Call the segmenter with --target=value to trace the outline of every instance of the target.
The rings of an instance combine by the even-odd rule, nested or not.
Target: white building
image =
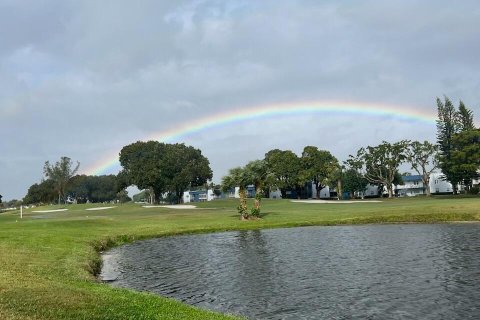
[[[430,180],[429,184],[430,188],[430,191],[432,194],[437,193],[452,193],[453,189],[452,184],[447,181],[443,180],[443,174],[441,173],[432,173],[430,176]],[[458,189],[459,191],[460,189],[460,185]]]
[[[402,176],[403,184],[400,185],[396,185],[394,189],[397,196],[402,197],[409,196],[407,197],[423,194],[425,193],[424,186],[422,178],[422,176],[418,175],[412,175],[408,176]]]
[[[200,202],[207,201],[211,201],[215,199],[215,195],[213,191],[214,190],[209,189],[208,190],[190,191],[185,191],[183,194],[183,203]]]

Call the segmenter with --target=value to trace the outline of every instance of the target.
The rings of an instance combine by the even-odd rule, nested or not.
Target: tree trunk
[[[240,201],[239,210],[241,215],[241,219],[244,220],[248,220],[248,213],[247,202],[246,191],[245,189],[241,187],[239,191]]]
[[[393,198],[393,192],[392,187],[391,185],[387,185],[388,196],[389,198]]]
[[[149,191],[150,199],[150,203],[153,205],[154,204],[156,199],[155,194],[155,192],[153,188],[150,188]]]
[[[175,190],[175,204],[181,204],[182,202],[182,198],[183,198],[181,194],[181,191],[177,190]]]
[[[430,188],[429,183],[429,176],[425,176],[423,182],[426,196],[429,197],[431,196]]]
[[[321,189],[319,184],[315,184],[316,188],[316,199],[320,199],[320,195]]]
[[[258,187],[257,186],[256,191],[254,204],[254,208],[258,210],[260,210],[261,202],[261,189],[262,188]]]
[[[342,200],[343,198],[342,181],[339,179],[337,182],[337,196],[338,200]]]

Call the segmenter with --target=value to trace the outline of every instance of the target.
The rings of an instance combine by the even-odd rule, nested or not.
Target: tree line
[[[57,202],[59,204],[69,202],[75,203],[98,202],[107,202],[114,201],[125,202],[131,200],[116,175],[89,176],[76,174],[80,166],[79,162],[74,163],[69,157],[61,157],[61,159],[52,165],[48,160],[44,166],[44,174],[45,178],[40,183],[36,183],[30,186],[22,202],[25,204],[45,204]]]
[[[119,157],[122,168],[118,175],[106,175],[98,176],[76,175],[80,164],[73,162],[69,157],[63,157],[55,163],[45,162],[44,169],[45,179],[31,186],[22,202],[26,204],[52,203],[56,200],[59,204],[69,201],[78,203],[93,202],[103,202],[116,200],[121,202],[130,201],[126,189],[129,185],[135,185],[141,189],[145,189],[148,194],[151,203],[162,201],[177,203],[181,201],[183,192],[190,188],[205,185],[212,177],[212,171],[207,158],[202,155],[200,150],[183,144],[168,144],[155,141],[138,141],[122,148]]]
[[[260,216],[260,208],[261,194],[267,195],[271,189],[279,189],[284,199],[288,190],[293,191],[300,197],[305,196],[307,184],[311,182],[316,187],[316,198],[319,198],[320,190],[327,186],[335,188],[340,195],[345,191],[351,195],[365,191],[367,184],[378,186],[381,193],[385,188],[390,198],[394,196],[393,186],[402,183],[399,168],[403,163],[409,163],[412,169],[421,176],[425,193],[430,196],[430,174],[437,169],[441,169],[444,179],[452,184],[454,194],[458,193],[457,185],[463,185],[467,192],[478,193],[478,189],[473,189],[472,181],[479,177],[480,163],[480,129],[474,127],[473,112],[461,101],[457,111],[448,97],[444,97],[444,101],[437,98],[438,117],[437,124],[437,143],[404,140],[392,143],[384,140],[380,145],[363,147],[341,164],[328,150],[321,150],[314,146],[306,146],[300,156],[289,150],[274,149],[266,153],[264,159],[251,161],[243,167],[232,168],[222,180],[223,190],[239,187],[240,202],[238,208],[242,220]],[[246,188],[252,184],[257,192],[253,208],[249,211],[247,207]]]

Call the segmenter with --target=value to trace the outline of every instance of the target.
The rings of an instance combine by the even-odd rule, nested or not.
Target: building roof
[[[422,176],[420,175],[412,175],[408,176],[402,176],[402,178],[403,182],[407,182],[422,181]]]

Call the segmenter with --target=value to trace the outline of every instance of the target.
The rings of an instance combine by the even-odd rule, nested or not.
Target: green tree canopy
[[[306,146],[303,150],[301,159],[303,167],[303,171],[302,173],[304,181],[313,181],[316,188],[316,198],[320,199],[320,191],[325,187],[332,184],[336,180],[338,171],[340,166],[338,160],[328,151],[324,150],[320,150],[316,147],[312,146]]]
[[[168,192],[172,193],[178,201],[181,199],[184,191],[190,188],[205,185],[212,177],[212,171],[208,159],[202,155],[200,150],[193,147],[182,144],[166,144],[166,151],[162,160],[162,166]]]
[[[365,178],[360,172],[353,168],[349,168],[343,172],[342,178],[342,182],[343,190],[349,193],[352,199],[357,192],[363,196],[366,189],[368,182]]]
[[[363,171],[364,176],[368,182],[376,185],[383,186],[387,189],[389,197],[393,197],[393,184],[398,175],[398,168],[407,158],[406,152],[409,142],[403,139],[402,141],[391,144],[391,143],[384,141],[379,145],[374,147],[369,146],[358,150],[356,157],[350,156],[350,159],[346,161],[352,168]]]
[[[212,178],[212,172],[210,168],[208,159],[202,155],[200,150],[183,144],[167,144],[154,141],[143,142],[140,141],[123,147],[120,153],[120,162],[123,168],[121,175],[123,184],[133,184],[142,189],[149,189],[153,193],[153,197],[157,202],[164,193],[169,193],[173,195],[177,201],[181,200],[182,193],[189,188],[205,184],[208,180]]]
[[[162,193],[167,192],[166,183],[166,179],[162,160],[165,155],[166,149],[166,144],[155,141],[141,142],[143,141],[138,141],[122,148],[119,159],[123,169],[120,175],[130,184],[134,184],[140,189],[150,189],[154,192],[153,199],[158,200]]]
[[[472,186],[472,180],[479,178],[480,164],[480,129],[472,129],[470,130],[463,131],[453,136],[452,143],[452,148],[450,164],[451,164],[451,169],[455,176],[461,179],[467,190],[470,190]]]
[[[282,198],[286,198],[286,193],[288,189],[297,189],[305,183],[305,178],[302,174],[302,163],[300,158],[293,152],[289,150],[284,151],[279,149],[275,149],[268,152],[265,156],[266,165],[267,165],[270,176],[269,182],[271,186],[279,189],[282,194]]]
[[[23,203],[28,204],[26,205],[33,204],[48,204],[54,202],[57,195],[56,189],[56,185],[55,181],[49,179],[45,180],[38,184],[36,183],[29,187],[27,194],[23,199]]]
[[[113,175],[90,176],[82,175],[77,175],[71,179],[71,182],[65,193],[70,197],[75,199],[80,202],[103,202],[116,200],[118,191],[118,185],[117,176]]]

